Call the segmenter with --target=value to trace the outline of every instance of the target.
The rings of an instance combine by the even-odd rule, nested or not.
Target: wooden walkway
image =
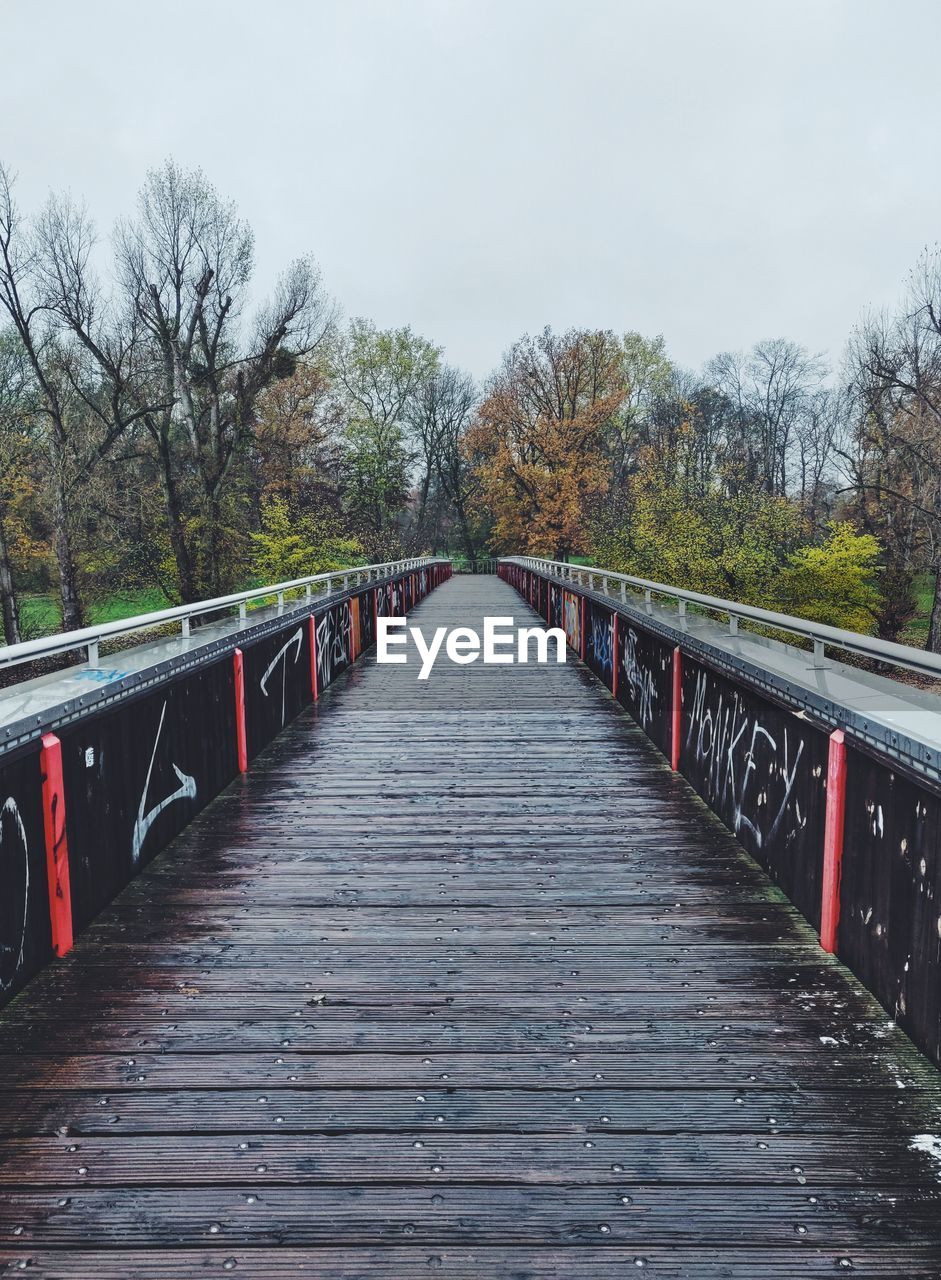
[[[0,1019],[0,1272],[107,1280],[223,1274],[262,1277],[491,1277],[590,1280],[642,1272],[656,1278],[937,1277],[941,1272],[941,1093],[937,1076],[844,969],[820,953],[810,930],[580,666],[438,666],[425,685],[414,667],[376,666],[371,656],[302,717],[81,938],[69,958],[42,973]],[[453,579],[414,611],[412,623],[480,625],[484,613],[533,615],[497,578]]]

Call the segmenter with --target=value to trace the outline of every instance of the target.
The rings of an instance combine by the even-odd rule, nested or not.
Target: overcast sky
[[[448,359],[484,376],[516,336],[543,327],[592,326],[664,334],[673,359],[695,368],[713,353],[783,333],[836,358],[861,311],[893,302],[919,252],[941,233],[938,64],[941,47],[940,0],[389,0],[80,0],[4,0],[0,14],[4,54],[0,93],[0,157],[19,174],[21,202],[38,204],[52,186],[84,196],[102,231],[131,208],[144,172],[169,157],[204,170],[256,229],[259,294],[289,258],[312,250],[345,314],[370,316],[383,326],[407,324],[445,346]]]

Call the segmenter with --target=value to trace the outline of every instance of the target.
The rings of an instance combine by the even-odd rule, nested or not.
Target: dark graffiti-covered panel
[[[375,602],[374,593],[371,589],[358,595],[354,603],[356,611],[356,623],[358,627],[358,634],[357,653],[361,653],[368,649],[375,641]]]
[[[39,746],[24,755],[6,762],[0,770],[0,1003],[5,1003],[52,955],[51,932],[42,808]]]
[[[577,653],[581,652],[582,614],[582,599],[577,593],[563,589],[562,596],[562,628],[565,632],[567,644]]]
[[[279,631],[243,648],[247,738],[249,759],[254,758],[312,699],[309,617],[301,617]]]
[[[404,584],[401,578],[378,586],[375,590],[375,598],[378,616],[399,617],[406,615],[406,604]]]
[[[106,903],[235,776],[237,770],[233,663],[230,655],[144,695],[62,730],[61,734],[73,917],[78,930]]]
[[[597,602],[591,600],[587,602],[585,615],[586,627],[585,659],[588,666],[610,690],[613,686],[614,656],[614,625],[612,612]]]
[[[912,1037],[937,1061],[941,1060],[941,799],[930,790],[859,750],[850,748],[847,753],[847,778],[844,839],[837,952]]]
[[[563,589],[555,584],[549,584],[548,620],[551,627],[562,629],[564,620],[563,601]]]
[[[352,627],[353,622],[351,604],[347,599],[316,616],[316,659],[318,683],[318,690],[323,691],[352,661],[351,647],[353,634]]]
[[[683,655],[681,769],[707,803],[773,877],[810,922],[819,924],[828,737],[806,720]]]
[[[643,629],[624,614],[618,617],[618,662],[617,698],[632,717],[666,756],[670,754],[672,729],[672,679],[673,651],[669,644]]]

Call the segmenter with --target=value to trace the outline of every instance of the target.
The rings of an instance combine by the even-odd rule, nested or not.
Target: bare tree
[[[452,509],[466,557],[472,566],[476,566],[477,548],[470,511],[470,504],[479,486],[479,480],[472,468],[466,447],[467,431],[472,419],[477,400],[476,388],[470,376],[453,367],[441,365],[424,384],[418,396],[419,424],[426,467],[422,490],[422,515],[433,473],[444,497]]]
[[[9,506],[12,485],[28,458],[31,447],[32,410],[30,376],[25,353],[15,331],[9,329],[0,332],[0,603],[6,644],[14,644],[21,640],[19,612],[9,546]]]
[[[226,489],[234,462],[252,439],[257,399],[272,382],[293,372],[298,358],[316,349],[330,332],[336,310],[322,288],[319,271],[310,258],[297,259],[283,274],[270,301],[259,310],[250,326],[243,325],[243,312],[253,269],[253,236],[232,203],[223,200],[199,170],[187,172],[168,161],[162,169],[150,172],[140,193],[136,218],[119,226],[116,238],[119,272],[128,306],[148,335],[151,357],[143,367],[138,402],[159,404],[142,419],[155,446],[164,494],[169,534],[183,599],[194,599],[199,590],[198,555],[188,537],[184,493],[187,475],[194,477],[199,495],[205,584],[214,593],[222,588]]]
[[[849,410],[845,388],[820,388],[807,397],[803,411],[797,419],[794,430],[797,493],[801,506],[811,523],[816,526],[822,523],[835,490],[834,465],[838,447],[843,435]]]
[[[41,217],[25,224],[16,205],[11,176],[0,166],[0,301],[10,318],[31,373],[39,431],[37,437],[46,454],[50,512],[64,626],[68,630],[82,625],[84,616],[79,591],[75,549],[74,511],[77,496],[93,471],[135,419],[136,411],[126,393],[126,376],[136,357],[135,334],[108,328],[107,310],[89,264],[94,235],[87,217],[67,201],[51,199]]]
[[[757,483],[769,494],[784,496],[790,491],[799,432],[808,415],[813,412],[814,398],[820,390],[825,368],[822,358],[788,339],[776,338],[757,343],[748,354],[725,352],[707,363],[706,374],[716,388],[726,396],[735,409],[734,429],[729,440],[729,457],[738,460],[746,485]]]
[[[869,316],[854,335],[849,356],[857,405],[857,419],[852,451],[846,451],[863,511],[875,505],[882,525],[890,521],[911,556],[916,532],[923,542],[935,579],[934,599],[926,648],[941,653],[941,253],[926,252],[913,275],[904,303],[895,316]]]

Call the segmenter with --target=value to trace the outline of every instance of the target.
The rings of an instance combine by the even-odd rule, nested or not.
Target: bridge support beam
[[[673,652],[672,683],[671,728],[671,766],[674,772],[678,772],[680,767],[680,753],[682,706],[682,652],[680,646],[675,646]]]
[[[318,701],[319,695],[318,668],[317,641],[317,626],[316,619],[312,614],[309,620],[310,646],[310,670],[312,698],[314,702]]]
[[[41,740],[40,765],[42,784],[42,802],[48,885],[52,948],[57,957],[65,955],[73,946],[73,935],[64,787],[60,739],[53,733],[46,733]]]
[[[612,695],[616,701],[618,697],[619,667],[619,615],[615,610],[612,620]]]
[[[235,711],[237,758],[238,769],[240,773],[246,773],[248,769],[247,735],[246,726],[245,691],[243,652],[240,648],[236,648],[233,653],[233,661],[235,696]]]
[[[830,953],[835,953],[840,912],[840,886],[844,831],[846,779],[846,751],[844,733],[838,728],[831,733],[829,743],[824,837],[820,941],[822,949]]]

